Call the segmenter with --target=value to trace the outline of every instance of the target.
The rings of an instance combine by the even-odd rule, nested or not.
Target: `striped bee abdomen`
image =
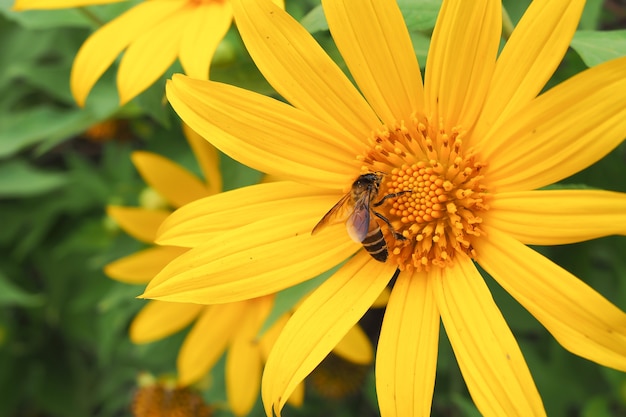
[[[382,262],[386,262],[388,256],[387,245],[380,227],[377,226],[368,231],[366,236],[361,243],[368,253],[376,260]]]

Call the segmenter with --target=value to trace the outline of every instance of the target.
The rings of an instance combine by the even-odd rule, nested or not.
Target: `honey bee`
[[[375,217],[383,221],[397,240],[406,240],[403,236],[395,231],[388,219],[373,209],[380,206],[388,199],[397,197],[406,193],[410,193],[410,190],[403,191],[386,195],[378,201],[374,202],[378,196],[380,186],[383,176],[381,172],[361,174],[353,183],[350,191],[344,196],[329,210],[312,230],[313,235],[327,225],[337,223],[345,220],[348,233],[353,240],[362,244],[366,251],[377,261],[386,262],[388,256],[387,243],[384,238],[381,228]]]

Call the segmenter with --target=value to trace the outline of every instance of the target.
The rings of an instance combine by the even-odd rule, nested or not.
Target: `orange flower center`
[[[389,253],[388,262],[396,263],[401,270],[428,270],[431,266],[444,267],[451,264],[458,253],[464,253],[474,258],[476,254],[471,241],[485,233],[479,228],[482,221],[481,213],[488,209],[486,187],[481,183],[484,164],[476,160],[476,155],[464,142],[464,131],[460,128],[453,128],[450,132],[435,128],[427,121],[421,122],[415,117],[408,125],[405,121],[396,127],[373,133],[370,139],[371,148],[359,158],[364,172],[385,172],[378,196],[379,200],[389,194],[401,193],[396,197],[388,198],[384,203],[373,209],[390,221],[393,229],[381,223]]]

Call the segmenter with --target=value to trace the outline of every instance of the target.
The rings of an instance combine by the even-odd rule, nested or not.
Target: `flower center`
[[[458,253],[464,253],[475,259],[476,254],[472,244],[473,239],[484,234],[480,227],[482,220],[480,213],[488,209],[486,187],[481,184],[484,164],[476,160],[476,155],[464,142],[464,131],[460,128],[454,128],[448,132],[434,127],[427,121],[421,122],[415,116],[408,125],[405,121],[395,128],[385,127],[382,131],[374,132],[370,138],[371,148],[362,156],[358,158],[362,163],[364,172],[382,172],[386,174],[380,188],[378,199],[390,194],[401,193],[397,197],[388,199],[374,210],[389,220],[393,230],[381,223],[389,253],[388,262],[396,263],[401,270],[429,270],[430,266],[444,267],[450,265]]]

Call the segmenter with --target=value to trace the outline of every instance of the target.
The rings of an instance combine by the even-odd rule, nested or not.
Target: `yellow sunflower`
[[[117,83],[121,104],[128,102],[152,85],[173,63],[178,58],[186,74],[194,78],[207,79],[211,61],[219,44],[230,27],[232,20],[232,10],[229,0],[154,0],[140,3],[100,28],[86,40],[79,50],[73,64],[70,76],[70,85],[73,96],[80,106],[84,106],[87,96],[102,74],[113,64],[121,52],[125,51],[120,63],[117,78]],[[124,0],[16,0],[13,8],[18,11],[34,9],[56,9],[113,3]],[[282,0],[276,1],[282,5]]]
[[[626,314],[579,279],[525,245],[558,245],[626,232],[626,194],[596,190],[540,190],[596,162],[622,142],[626,128],[626,95],[617,93],[626,91],[626,57],[593,67],[538,95],[560,62],[576,29],[585,2],[581,0],[534,0],[498,56],[502,13],[500,0],[444,0],[433,34],[424,81],[399,9],[394,0],[323,1],[323,8],[333,37],[359,89],[355,87],[302,26],[268,1],[232,0],[235,18],[246,47],[265,77],[290,104],[228,85],[175,76],[166,89],[169,100],[181,118],[226,154],[250,166],[291,181],[255,185],[203,199],[181,208],[164,222],[158,242],[193,248],[163,269],[149,284],[144,297],[175,301],[224,303],[262,296],[299,283],[346,262],[299,307],[278,338],[265,367],[262,393],[267,415],[279,414],[289,394],[317,365],[370,306],[398,270],[384,319],[376,356],[376,385],[382,416],[429,415],[432,399],[441,319],[471,395],[480,412],[488,416],[545,415],[543,404],[517,343],[476,267],[477,263],[532,314],[569,351],[608,367],[626,371]],[[380,218],[370,214],[383,233],[389,255],[385,263],[375,260],[338,225],[310,235],[320,218],[368,173],[380,180],[379,189],[367,188]]]

